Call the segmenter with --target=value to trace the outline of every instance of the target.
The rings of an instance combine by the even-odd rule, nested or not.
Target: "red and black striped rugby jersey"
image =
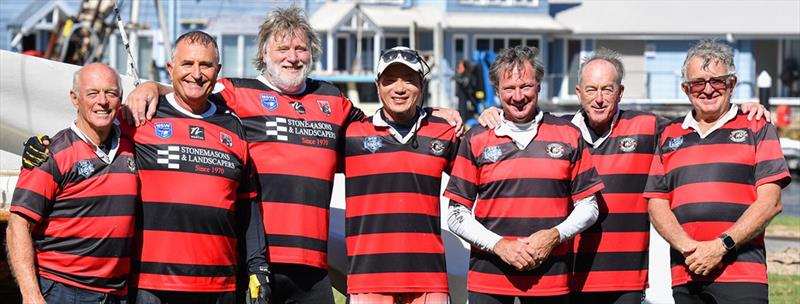
[[[62,130],[52,137],[49,148],[52,156],[39,167],[28,170],[22,170],[15,190],[10,211],[22,215],[35,222],[36,226],[32,233],[37,275],[68,285],[104,293],[125,294],[131,265],[131,247],[134,230],[137,192],[139,187],[131,142],[123,138],[119,140],[115,155],[108,164],[95,153],[95,147],[84,141],[72,128]],[[113,147],[109,154],[114,153]]]
[[[337,156],[343,142],[344,125],[363,116],[338,89],[329,83],[308,79],[304,92],[298,95],[283,94],[267,86],[263,77],[256,79],[223,79],[219,81],[225,88],[218,95],[241,119],[245,129],[259,184],[264,224],[268,247],[267,262],[301,264],[327,269],[327,245],[329,221],[329,208],[334,175],[337,169]]]
[[[450,179],[444,195],[453,201],[474,209],[475,218],[487,228],[505,238],[515,239],[528,236],[537,231],[554,227],[565,220],[572,207],[572,202],[595,194],[603,188],[584,143],[580,138],[580,131],[568,121],[545,113],[539,126],[537,135],[525,149],[521,150],[507,137],[497,137],[493,131],[482,127],[473,127],[461,141]],[[522,296],[546,296],[563,295],[569,293],[568,282],[573,263],[573,242],[569,241],[558,245],[544,264],[532,271],[519,271],[504,262],[496,255],[473,248],[471,255],[468,277],[468,290],[483,293]]]
[[[574,290],[585,292],[596,292],[638,290],[644,290],[647,286],[649,237],[650,227],[647,208],[647,200],[642,196],[648,176],[656,143],[657,131],[664,127],[669,121],[653,114],[636,111],[620,110],[607,137],[592,144],[587,139],[587,146],[598,174],[605,187],[597,199],[600,213],[597,222],[575,238],[575,261],[572,285]],[[572,120],[580,128],[587,128],[582,114]]]
[[[454,128],[441,118],[426,116],[421,119],[415,138],[404,144],[391,135],[388,127],[374,124],[371,117],[368,121],[351,123],[346,132],[345,154],[346,196],[346,244],[349,262],[348,275],[348,293],[395,293],[448,292],[447,272],[440,223],[440,194],[442,172],[449,172],[458,149]]]
[[[776,183],[785,188],[791,179],[782,152],[775,127],[763,120],[748,121],[747,116],[739,111],[733,118],[703,138],[693,129],[682,127],[682,119],[677,119],[667,126],[661,134],[644,195],[647,198],[658,198],[670,201],[670,206],[678,221],[689,236],[698,241],[713,240],[735,223],[756,198],[756,187],[768,183]],[[739,248],[723,257],[723,267],[707,276],[699,276],[690,272],[684,262],[684,257],[677,251],[671,248],[672,280],[673,287],[692,281],[744,282],[767,283],[764,239],[763,233],[746,244],[739,244]]]
[[[212,104],[207,112],[201,115],[194,115],[176,104],[172,95],[161,96],[155,117],[139,128],[132,128],[123,123],[123,134],[132,138],[135,143],[137,163],[141,180],[141,198],[142,202],[140,235],[136,239],[139,252],[134,262],[132,281],[138,288],[175,291],[217,292],[234,290],[237,261],[237,248],[235,212],[237,198],[255,197],[247,180],[249,158],[243,129],[238,119],[223,106]]]

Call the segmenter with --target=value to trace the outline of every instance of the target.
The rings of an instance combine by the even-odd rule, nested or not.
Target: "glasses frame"
[[[731,80],[736,80],[735,74],[728,74],[714,77],[708,79],[704,79],[688,80],[683,82],[683,84],[686,88],[688,92],[695,94],[700,93],[704,91],[707,85],[709,85],[716,91],[720,90],[729,89]],[[719,87],[715,86],[712,82],[721,82],[723,86]]]

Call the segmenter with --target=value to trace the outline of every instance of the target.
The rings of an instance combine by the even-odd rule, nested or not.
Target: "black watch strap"
[[[725,249],[728,251],[734,250],[736,246],[736,242],[733,239],[733,238],[728,235],[724,233],[719,236],[719,237]]]

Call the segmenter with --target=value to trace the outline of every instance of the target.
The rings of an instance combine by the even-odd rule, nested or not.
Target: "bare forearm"
[[[18,283],[21,292],[24,298],[29,299],[36,297],[41,297],[37,278],[34,266],[34,254],[32,238],[30,233],[32,226],[27,220],[16,214],[12,214],[8,222],[7,235],[7,248],[10,266],[13,273]]]
[[[174,91],[173,87],[156,82],[152,82],[157,86],[158,90],[158,94],[161,96],[166,95],[173,92]]]
[[[758,187],[757,192],[757,199],[746,210],[742,215],[726,232],[738,245],[745,244],[763,232],[766,227],[773,218],[782,211],[780,187],[776,184],[769,183]]]
[[[651,199],[648,205],[648,210],[651,222],[660,235],[674,248],[682,252],[686,251],[687,244],[694,241],[683,229],[669,206],[669,202],[662,199]]]

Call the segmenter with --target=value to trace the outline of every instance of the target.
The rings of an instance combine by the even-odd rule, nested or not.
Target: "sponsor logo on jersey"
[[[621,139],[619,145],[619,149],[623,152],[633,152],[636,148],[638,144],[637,140],[634,138],[630,137],[626,137]]]
[[[204,128],[200,126],[191,126],[190,124],[189,129],[189,137],[192,139],[200,140],[204,140]]]
[[[173,131],[172,124],[171,122],[156,122],[155,125],[155,135],[163,139],[167,139],[173,135]]]
[[[502,154],[502,149],[498,146],[489,146],[484,149],[483,153],[483,157],[487,160],[493,163],[498,161]]]
[[[560,158],[562,157],[564,153],[564,146],[558,143],[552,143],[547,145],[545,149],[546,149],[547,154],[552,158]]]
[[[94,171],[94,167],[90,161],[88,160],[83,160],[78,162],[76,166],[78,171],[79,175],[85,178],[89,178],[92,174]]]
[[[128,158],[127,162],[128,168],[131,172],[135,172],[136,171],[136,167],[135,162],[133,158]]]
[[[226,146],[231,147],[233,146],[233,140],[232,136],[224,132],[220,132],[220,142],[226,145]]]
[[[433,155],[439,156],[443,155],[444,152],[446,147],[444,143],[441,141],[437,140],[433,140],[430,145],[430,149]]]
[[[332,112],[331,109],[331,107],[328,101],[326,100],[317,100],[318,106],[319,104],[320,109],[326,116],[330,116]]]
[[[290,103],[295,110],[298,114],[305,114],[305,109],[303,105],[300,101],[291,101]]]
[[[373,153],[377,152],[383,145],[382,143],[382,139],[378,136],[372,136],[364,138],[362,145],[364,149]]]
[[[273,111],[277,109],[279,104],[276,96],[271,94],[260,94],[260,98],[262,106],[268,110]]]
[[[676,150],[677,149],[683,144],[684,140],[682,136],[678,136],[680,137],[672,138],[670,139],[668,143],[668,147],[672,150]]]
[[[748,134],[746,130],[735,130],[730,133],[729,138],[732,141],[738,143],[744,142],[747,138]]]

